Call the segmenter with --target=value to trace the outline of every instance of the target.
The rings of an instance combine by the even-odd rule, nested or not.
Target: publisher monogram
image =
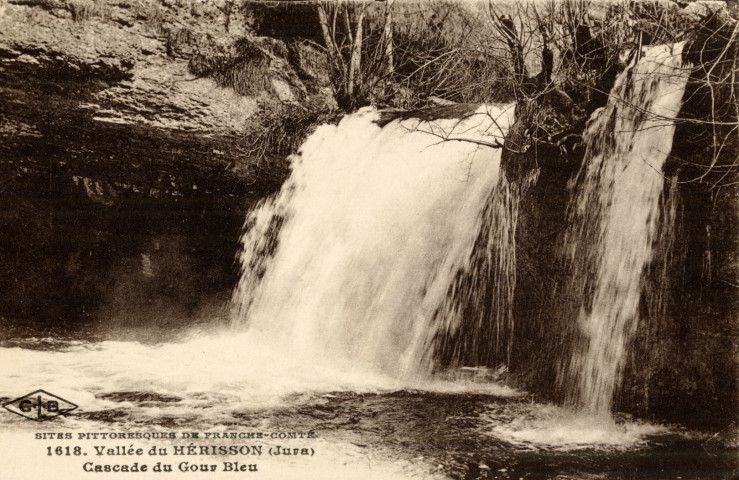
[[[2,405],[5,409],[13,413],[35,421],[44,421],[62,415],[66,414],[78,408],[78,406],[62,398],[45,391],[39,389]]]

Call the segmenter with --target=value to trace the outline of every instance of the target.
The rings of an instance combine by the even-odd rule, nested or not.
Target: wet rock
[[[134,15],[130,12],[125,10],[117,9],[111,13],[111,22],[115,22],[127,27],[132,27],[136,24],[136,19]]]
[[[15,59],[16,62],[24,63],[28,64],[37,65],[40,63],[37,59],[31,56],[26,54],[22,54]]]
[[[680,11],[685,15],[696,21],[702,20],[711,16],[715,16],[719,17],[723,20],[727,20],[730,18],[727,9],[727,4],[723,1],[707,1],[696,1],[688,4]]]

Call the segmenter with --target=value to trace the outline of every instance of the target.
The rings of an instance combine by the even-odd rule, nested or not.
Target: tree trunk
[[[344,22],[344,26],[349,44],[351,45],[354,41],[352,33],[349,11],[349,4],[345,1],[342,2],[343,6],[343,11],[342,18]],[[337,6],[337,8],[341,8],[341,6]]]
[[[351,54],[349,65],[349,72],[347,82],[347,94],[353,101],[360,78],[362,44],[363,38],[363,21],[365,14],[365,8],[363,5],[358,17],[352,45]]]
[[[316,7],[319,19],[322,37],[325,45],[331,66],[330,68],[336,68],[340,65],[336,57],[336,47],[335,43],[332,39],[332,37],[328,23],[328,17],[324,5],[319,3]]]
[[[394,0],[387,0],[385,15],[385,22],[383,36],[384,34],[385,50],[384,54],[386,73],[389,78],[394,72],[393,38],[393,26],[392,11],[394,3]]]

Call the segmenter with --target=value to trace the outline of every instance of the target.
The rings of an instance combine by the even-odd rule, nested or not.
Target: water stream
[[[690,70],[682,67],[682,43],[675,46],[663,45],[645,48],[639,61],[635,59],[617,79],[607,105],[593,115],[583,137],[587,150],[582,169],[574,183],[577,193],[571,204],[567,245],[570,261],[574,264],[573,287],[583,299],[578,321],[580,336],[569,359],[569,370],[563,374],[570,403],[597,415],[609,416],[614,393],[619,385],[627,353],[638,324],[638,309],[642,292],[644,271],[651,259],[660,220],[660,201],[665,183],[663,167],[671,149],[676,117],[679,112]]]

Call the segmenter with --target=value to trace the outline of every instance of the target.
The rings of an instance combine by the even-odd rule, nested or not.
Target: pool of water
[[[223,465],[229,462],[256,466],[255,478],[483,478],[615,478],[733,478],[737,467],[737,441],[733,427],[722,431],[694,431],[675,425],[660,425],[627,418],[588,418],[549,404],[534,402],[529,395],[477,377],[397,380],[373,372],[370,366],[330,364],[296,359],[257,334],[226,332],[219,334],[191,334],[185,342],[152,344],[126,341],[89,342],[39,338],[6,340],[0,349],[0,384],[3,403],[40,388],[80,405],[73,413],[40,424],[6,412],[0,415],[2,450],[13,479],[53,473],[76,477],[98,464],[170,464],[173,477],[231,478]],[[139,457],[97,455],[96,447],[133,447],[145,449]],[[312,451],[312,455],[275,456],[267,453],[276,447]],[[249,446],[249,455],[220,455],[217,446]],[[84,434],[140,432],[144,438],[93,438]],[[56,455],[55,447],[80,446],[83,455]],[[196,455],[176,455],[175,448],[197,447]],[[151,447],[164,448],[167,456],[148,456]],[[68,440],[40,434],[70,433]],[[216,468],[216,472],[199,472],[200,465]],[[136,476],[161,478],[150,471]],[[188,432],[199,432],[198,439],[187,436]],[[156,434],[176,437],[155,438]]]

